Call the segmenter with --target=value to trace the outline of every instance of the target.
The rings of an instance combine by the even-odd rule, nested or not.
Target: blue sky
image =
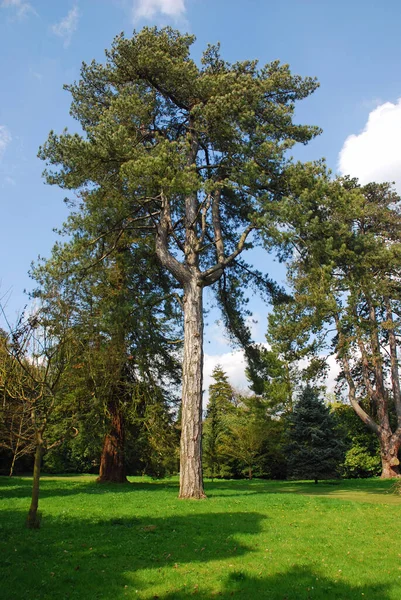
[[[220,41],[224,58],[230,61],[257,58],[262,64],[277,59],[290,64],[293,72],[317,77],[322,85],[315,94],[297,107],[296,118],[299,122],[320,125],[324,133],[307,147],[294,150],[294,157],[304,160],[316,159],[325,156],[332,170],[359,176],[364,183],[370,180],[395,180],[401,193],[401,45],[399,41],[401,26],[401,5],[399,0],[374,1],[370,0],[275,0],[56,0],[0,0],[0,205],[0,297],[7,301],[7,314],[12,322],[28,300],[23,290],[32,286],[27,274],[31,261],[49,254],[56,235],[52,230],[60,226],[67,213],[62,200],[65,194],[60,190],[44,185],[41,175],[44,166],[36,156],[39,145],[44,142],[51,128],[59,133],[64,127],[75,128],[69,114],[69,96],[61,86],[78,78],[81,61],[103,60],[105,48],[110,47],[113,37],[123,30],[127,35],[145,25],[170,25],[195,34],[197,38],[193,53],[196,60],[208,43]],[[237,385],[242,383],[240,354],[230,354],[221,334],[221,328],[211,323],[207,338],[206,376],[217,361],[226,365]],[[254,327],[256,338],[263,341],[267,310],[260,301],[253,304],[259,324]],[[260,255],[257,259],[281,279],[283,272]]]

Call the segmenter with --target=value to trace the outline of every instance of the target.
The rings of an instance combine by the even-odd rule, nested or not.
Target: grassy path
[[[30,479],[0,479],[0,593],[2,600],[124,599],[183,599],[188,597],[287,600],[321,599],[352,600],[401,600],[401,498],[389,493],[391,483],[378,480],[345,481],[334,485],[297,482],[233,481],[206,483],[208,501],[178,501],[176,480],[156,482],[140,478],[131,478],[131,486],[99,486],[91,476],[49,477],[43,479],[40,506],[43,513],[42,528],[35,532],[23,528],[30,490]]]

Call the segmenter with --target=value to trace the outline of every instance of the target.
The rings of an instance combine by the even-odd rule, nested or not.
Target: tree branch
[[[216,264],[200,274],[200,279],[201,285],[206,286],[210,285],[218,280],[225,268],[232,263],[235,259],[242,251],[245,245],[248,235],[257,227],[251,223],[244,231],[241,236],[236,249],[228,257],[224,258],[221,262]]]

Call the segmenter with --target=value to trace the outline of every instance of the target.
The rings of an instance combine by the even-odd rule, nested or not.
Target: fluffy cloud
[[[245,370],[247,365],[243,350],[234,351],[213,355],[205,354],[204,361],[204,377],[203,386],[204,390],[203,407],[205,408],[207,404],[209,396],[209,387],[214,381],[212,378],[212,372],[217,365],[220,365],[228,377],[230,384],[237,390],[245,394],[250,391],[249,386],[249,382],[246,377]],[[326,386],[328,393],[333,393],[336,386],[336,378],[340,372],[340,368],[334,356],[332,355],[328,357],[328,370],[326,379],[322,381]],[[301,360],[300,367],[304,367],[305,363]],[[264,347],[269,347],[266,343]]]
[[[327,358],[328,368],[329,366],[326,380],[324,382],[327,388],[328,393],[334,393],[335,388],[337,383],[336,379],[340,373],[341,370],[340,365],[337,361],[334,355],[332,355]],[[348,389],[345,385],[346,394],[345,392],[345,397],[348,398]]]
[[[205,354],[204,361],[204,376],[203,387],[205,391],[203,404],[206,405],[209,396],[208,392],[210,384],[213,383],[212,376],[212,372],[217,365],[221,366],[223,370],[227,375],[230,383],[234,388],[240,391],[244,391],[248,390],[248,382],[245,373],[246,363],[243,351],[241,350],[237,350],[235,351],[213,355]]]
[[[1,8],[10,8],[14,9],[16,14],[18,18],[24,18],[28,13],[32,13],[36,14],[36,12],[30,3],[23,0],[4,0],[1,4]]]
[[[338,166],[341,173],[350,175],[354,177],[358,177],[361,183],[365,184],[371,181],[381,182],[388,181],[395,181],[398,193],[401,193],[401,97],[396,104],[386,102],[370,112],[367,122],[362,132],[356,135],[351,135],[346,139],[339,156]]]
[[[0,125],[0,160],[2,159],[5,152],[6,148],[11,141],[12,140],[11,135],[7,127],[3,125]]]
[[[73,35],[76,30],[77,30],[79,14],[77,6],[74,6],[62,20],[58,23],[52,25],[51,29],[54,34],[63,39],[63,44],[66,49],[69,45]]]
[[[185,0],[136,0],[134,3],[133,15],[135,20],[140,18],[151,19],[158,13],[172,17],[181,17],[185,12]]]

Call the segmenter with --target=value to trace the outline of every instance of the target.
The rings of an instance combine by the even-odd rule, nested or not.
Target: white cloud
[[[26,16],[30,13],[37,14],[36,12],[30,3],[23,0],[4,0],[1,4],[1,8],[9,8],[14,9],[16,14],[18,18],[22,18]]]
[[[240,391],[248,391],[249,387],[249,383],[245,374],[246,362],[243,350],[236,350],[226,353],[213,355],[205,354],[204,359],[203,381],[204,395],[204,408],[207,403],[209,386],[213,383],[212,372],[217,365],[220,365],[228,377],[230,384],[236,389]]]
[[[3,125],[0,125],[0,160],[3,158],[6,148],[11,141],[12,140],[11,135],[7,127]]]
[[[395,104],[388,102],[382,104],[370,112],[367,122],[362,132],[356,135],[351,135],[346,139],[339,155],[338,167],[341,173],[350,175],[358,178],[363,185],[372,181],[380,182],[392,181],[396,183],[397,192],[401,194],[401,97]]]
[[[327,358],[328,368],[327,377],[324,382],[326,386],[328,393],[334,393],[335,388],[337,383],[336,379],[338,376],[341,370],[340,364],[336,359],[335,355],[331,355]]]
[[[203,397],[203,409],[207,404],[209,396],[209,387],[214,381],[212,377],[212,372],[217,365],[220,365],[227,376],[230,383],[235,390],[245,394],[250,392],[249,382],[246,376],[245,371],[247,365],[244,353],[241,349],[216,355],[205,354],[204,358],[203,381],[204,396]],[[334,392],[336,385],[336,379],[340,371],[340,367],[334,355],[330,355],[327,360],[328,364],[328,368],[327,377],[321,381],[326,387],[329,394]],[[298,365],[302,368],[306,366],[307,361],[302,360]],[[267,349],[271,347],[265,343],[264,345]]]
[[[77,6],[74,6],[68,13],[60,22],[53,25],[51,27],[52,32],[59,37],[63,39],[63,44],[66,49],[71,41],[72,37],[78,26],[79,11]]]
[[[142,18],[149,19],[153,18],[158,13],[176,18],[183,16],[185,12],[185,0],[135,0],[133,11],[133,15],[135,20]]]

